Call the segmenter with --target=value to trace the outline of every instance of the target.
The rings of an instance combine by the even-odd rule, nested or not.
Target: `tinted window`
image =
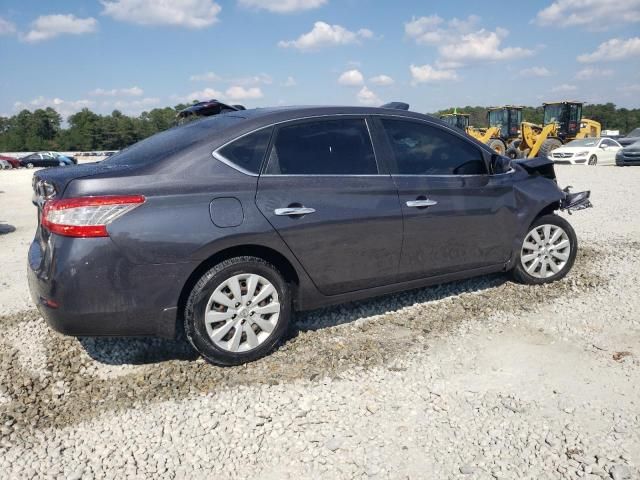
[[[269,127],[247,135],[236,140],[219,150],[219,154],[232,163],[245,170],[252,173],[259,173],[261,165],[271,137],[272,128]]]
[[[341,119],[337,120],[327,120],[313,121],[282,127],[278,131],[270,155],[267,173],[272,174],[330,175],[367,174],[377,174],[377,167],[367,127],[363,119]]]
[[[486,167],[482,157],[481,151],[472,144],[437,127],[415,122],[391,119],[383,119],[382,121],[395,158],[395,166],[393,173],[413,175],[444,175],[483,174],[487,173]]]
[[[243,120],[244,118],[226,114],[205,118],[199,121],[172,128],[140,141],[102,161],[103,164],[120,165],[135,165],[155,162],[187,148],[207,140],[217,131],[221,131]]]

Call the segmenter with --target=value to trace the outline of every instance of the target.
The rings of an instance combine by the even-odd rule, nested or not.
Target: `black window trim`
[[[265,161],[270,150],[272,140],[275,128],[274,124],[262,126],[251,131],[247,132],[228,141],[218,147],[212,152],[212,156],[219,161],[236,170],[246,175],[254,177],[258,177],[264,167]],[[262,160],[257,172],[252,172],[240,166],[223,156],[219,151],[227,146],[247,136],[261,131],[266,129],[272,129],[271,134]]]
[[[263,162],[262,170],[259,176],[272,177],[364,177],[375,177],[388,176],[387,171],[381,163],[376,148],[367,114],[328,114],[323,115],[304,117],[295,119],[291,119],[279,122],[273,124],[274,128],[269,146],[265,157],[267,160]],[[377,174],[275,174],[265,173],[270,155],[274,139],[276,138],[280,129],[287,126],[311,122],[320,120],[328,121],[340,119],[337,117],[349,117],[363,120],[366,127],[378,172]]]
[[[408,174],[390,173],[394,177],[432,177],[453,178],[476,177],[487,176],[491,177],[499,175],[513,174],[516,170],[512,167],[509,171],[496,174],[492,173],[490,169],[490,163],[488,160],[488,153],[479,145],[475,145],[471,138],[457,132],[448,126],[445,127],[436,123],[418,118],[399,115],[375,114],[379,121],[378,127],[380,130],[381,136],[380,141],[385,142],[385,148],[395,164],[395,157],[391,146],[384,130],[381,120],[387,118],[394,120],[403,120],[417,123],[421,123],[428,126],[442,130],[469,143],[479,151],[487,173],[477,174]]]

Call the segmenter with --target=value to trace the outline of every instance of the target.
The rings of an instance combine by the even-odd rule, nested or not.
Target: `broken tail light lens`
[[[43,209],[41,225],[51,232],[64,236],[85,238],[90,237],[108,237],[107,225],[145,202],[145,197],[141,195],[127,195],[125,196],[105,196],[83,197],[54,200],[50,200],[46,202]]]

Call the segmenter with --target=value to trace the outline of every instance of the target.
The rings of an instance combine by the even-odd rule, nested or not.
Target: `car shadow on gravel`
[[[167,340],[165,339],[145,337],[135,338],[81,337],[78,341],[87,354],[94,360],[107,365],[117,365],[128,364],[133,365],[152,364],[174,360],[183,360],[192,361],[197,359],[198,355],[186,339]]]
[[[467,293],[473,294],[502,285],[508,281],[508,276],[502,273],[498,273],[455,282],[442,284],[376,297],[371,299],[334,306],[297,314],[292,332],[309,331],[351,323],[363,318],[393,313],[416,304],[439,301],[451,297]]]
[[[416,304],[441,300],[457,295],[482,291],[506,283],[507,277],[502,273],[463,281],[417,289],[347,304],[294,314],[292,325],[286,338],[285,343],[295,338],[302,332],[318,330],[351,323],[361,319],[395,312]],[[196,361],[199,356],[183,336],[175,340],[146,337],[134,338],[92,337],[80,337],[78,340],[81,346],[92,359],[106,365],[134,365],[153,364],[175,360]]]

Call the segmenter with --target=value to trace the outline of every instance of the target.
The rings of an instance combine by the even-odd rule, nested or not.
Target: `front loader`
[[[513,142],[506,152],[511,158],[533,158],[539,156],[548,157],[553,150],[575,139],[600,136],[601,126],[599,122],[582,117],[582,103],[573,101],[543,103],[544,112],[543,125],[539,125],[523,121],[520,128],[520,140]]]
[[[488,127],[484,128],[471,126],[469,124],[469,114],[455,112],[443,115],[439,118],[452,126],[463,130],[469,135],[481,142],[487,145],[499,154],[504,155],[508,146],[514,139],[518,138],[518,129],[522,120],[522,107],[510,106],[503,106],[505,107],[490,108],[487,115]]]

